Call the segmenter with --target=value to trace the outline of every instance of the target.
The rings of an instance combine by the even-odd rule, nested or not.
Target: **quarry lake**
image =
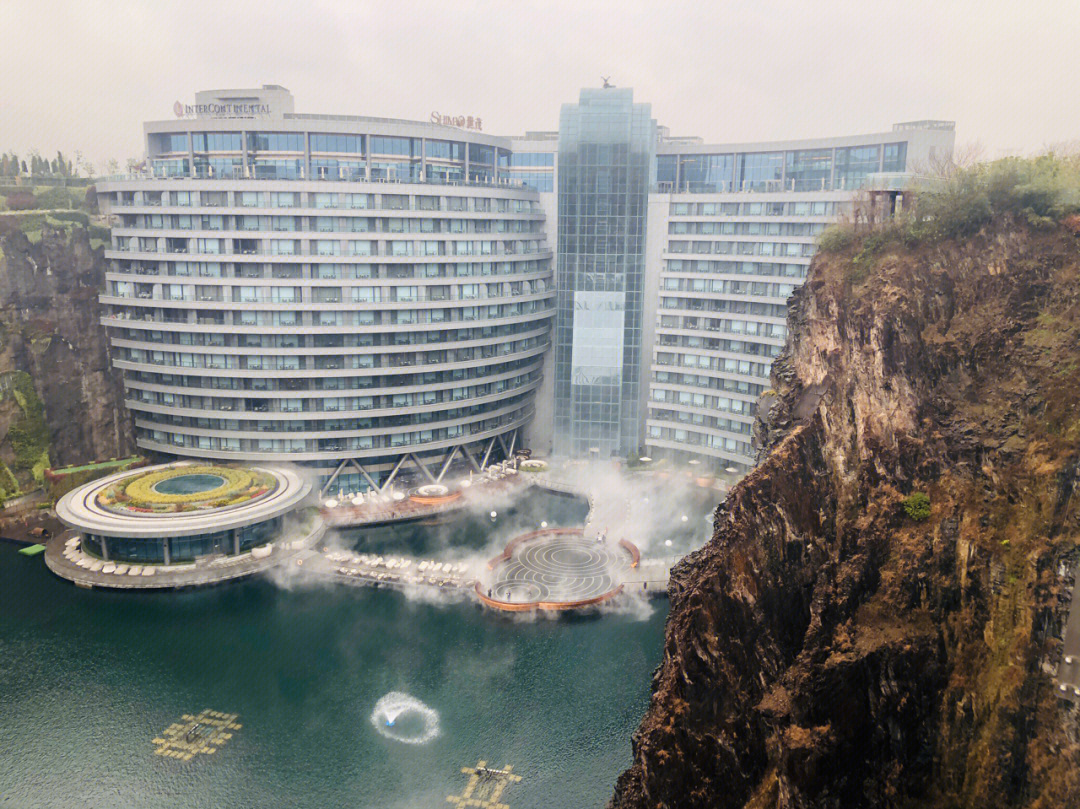
[[[81,590],[52,576],[38,557],[19,556],[14,544],[0,542],[0,807],[444,807],[467,787],[462,767],[511,765],[522,781],[508,785],[501,799],[513,809],[604,806],[617,775],[630,763],[630,739],[647,706],[651,674],[661,658],[666,600],[654,600],[647,609],[525,620],[484,611],[470,600],[445,603],[410,599],[398,592],[311,582],[259,579],[202,590],[146,594]],[[437,526],[405,526],[342,539],[421,552],[449,545],[483,546],[497,530],[508,534],[540,518],[570,525],[585,512],[580,501],[535,494],[496,525],[474,514]],[[154,753],[169,741],[169,728],[186,717],[200,718],[207,745],[189,760]]]

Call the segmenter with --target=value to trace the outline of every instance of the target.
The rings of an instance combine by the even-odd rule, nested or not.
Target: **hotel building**
[[[106,287],[101,296],[115,364],[121,370],[140,448],[163,455],[267,463],[291,462],[313,469],[325,489],[354,491],[402,480],[436,480],[455,470],[475,469],[524,445],[567,456],[652,454],[743,472],[755,463],[749,429],[773,359],[785,340],[786,297],[803,281],[820,230],[847,212],[861,188],[901,188],[916,167],[952,150],[952,124],[932,121],[901,125],[886,133],[783,143],[707,145],[694,138],[670,138],[626,88],[589,89],[561,111],[559,131],[500,138],[480,132],[480,120],[433,115],[431,122],[295,113],[287,90],[267,88],[199,93],[193,106],[176,105],[176,119],[146,123],[147,168],[143,175],[99,182],[99,199],[113,226]]]

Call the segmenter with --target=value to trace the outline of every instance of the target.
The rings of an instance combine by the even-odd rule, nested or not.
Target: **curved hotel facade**
[[[507,140],[436,124],[354,117],[294,115],[289,94],[276,88],[199,95],[195,112],[255,108],[255,117],[198,117],[146,124],[150,177],[104,181],[97,190],[113,225],[105,303],[115,365],[121,369],[140,447],[167,455],[251,462],[295,462],[314,469],[325,483],[351,491],[384,484],[398,473],[436,479],[455,463],[480,467],[486,459],[513,451],[520,428],[532,418],[553,312],[552,258],[537,192],[498,174],[510,162]]]
[[[749,432],[774,359],[786,339],[786,300],[804,277],[823,227],[848,213],[861,188],[901,189],[919,167],[952,151],[953,124],[936,120],[903,124],[881,134],[774,143],[709,145],[696,138],[671,138],[626,88],[589,89],[561,111],[560,130],[504,139],[479,132],[480,120],[432,115],[433,122],[295,114],[290,93],[271,85],[260,89],[199,93],[193,106],[176,105],[177,119],[146,124],[148,166],[143,176],[99,182],[99,199],[113,226],[105,303],[114,363],[122,371],[140,447],[165,455],[248,462],[297,463],[316,471],[324,490],[382,488],[396,479],[437,480],[453,469],[476,469],[523,444],[566,456],[647,454],[742,473],[756,461]]]

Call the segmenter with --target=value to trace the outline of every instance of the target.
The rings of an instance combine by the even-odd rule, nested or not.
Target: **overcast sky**
[[[552,0],[280,0],[143,0],[0,0],[0,150],[81,151],[102,168],[105,159],[142,155],[141,122],[172,117],[174,101],[192,103],[195,90],[280,84],[293,91],[298,112],[371,115],[427,120],[432,111],[481,116],[486,132],[517,135],[528,129],[556,129],[561,103],[575,100],[581,86],[599,86],[601,75],[635,90],[635,100],[651,102],[654,117],[676,135],[699,135],[714,143],[879,132],[900,121],[933,117],[957,121],[957,143],[980,142],[989,157],[1080,140],[1080,0],[654,0]]]

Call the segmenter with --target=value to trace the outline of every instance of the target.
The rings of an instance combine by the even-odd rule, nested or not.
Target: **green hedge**
[[[85,227],[89,227],[89,216],[85,212],[77,211],[57,211],[50,214],[53,219],[64,222],[75,222]]]

